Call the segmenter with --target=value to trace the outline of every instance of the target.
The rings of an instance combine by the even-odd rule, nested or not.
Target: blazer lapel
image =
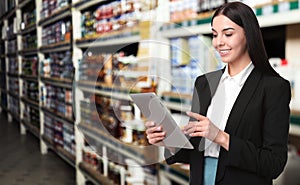
[[[246,81],[237,98],[235,103],[234,104],[230,114],[224,131],[230,134],[235,134],[236,131],[238,127],[242,116],[247,106],[251,100],[252,96],[257,88],[257,87],[262,76],[262,73],[257,70],[254,68],[253,70]],[[218,167],[217,171],[216,182],[219,182],[223,178],[227,161],[226,162],[227,157],[227,153],[225,149],[221,148],[219,159]]]
[[[254,68],[253,70],[246,81],[237,98],[235,102],[228,118],[227,123],[225,128],[225,132],[230,133],[230,134],[235,133],[236,129],[237,129],[244,111],[249,103],[252,97],[252,96],[256,89],[257,85],[258,85],[262,75],[259,71]]]

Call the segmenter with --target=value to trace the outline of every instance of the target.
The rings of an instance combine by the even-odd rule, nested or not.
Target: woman
[[[283,170],[287,161],[287,148],[290,110],[289,105],[291,95],[289,82],[278,75],[269,64],[257,18],[250,7],[240,2],[226,3],[216,10],[212,18],[213,47],[219,52],[222,60],[227,65],[224,69],[209,73],[198,77],[195,83],[192,110],[187,113],[191,118],[187,126],[183,127],[183,132],[191,137],[190,141],[194,146],[194,150],[169,148],[165,153],[167,163],[172,164],[178,162],[190,164],[190,184],[195,185],[203,184],[207,185],[212,184],[246,184],[253,185],[272,184],[272,179],[278,177]],[[146,123],[147,128],[146,132],[148,140],[151,144],[155,144],[166,138],[162,128],[150,121]]]

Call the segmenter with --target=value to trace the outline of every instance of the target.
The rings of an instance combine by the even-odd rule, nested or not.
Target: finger
[[[192,137],[204,137],[205,136],[205,132],[192,132],[194,133],[190,133],[189,136]]]
[[[156,126],[154,125],[156,124],[152,121],[147,121],[145,124],[145,125],[147,128],[152,127]]]
[[[147,135],[148,140],[149,139],[153,139],[159,137],[165,137],[166,136],[166,132],[157,132],[159,133],[155,133]]]
[[[162,127],[160,126],[154,126],[156,127],[151,127],[147,129],[146,128],[146,133],[147,135],[150,134],[157,132],[161,132],[162,131]]]
[[[191,117],[195,118],[195,119],[200,121],[206,119],[206,117],[200,114],[188,111],[187,110],[186,114]]]
[[[165,137],[159,137],[157,138],[148,140],[150,144],[157,144],[157,143],[162,141],[164,138]]]
[[[185,125],[182,130],[185,131],[189,130],[194,127],[198,125],[199,127],[200,123],[197,121],[191,121],[187,124],[189,125]]]

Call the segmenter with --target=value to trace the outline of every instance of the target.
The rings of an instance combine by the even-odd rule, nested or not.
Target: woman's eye
[[[232,36],[232,34],[230,33],[226,34],[224,34],[228,37]]]
[[[213,34],[213,38],[216,38],[218,36],[215,34]]]

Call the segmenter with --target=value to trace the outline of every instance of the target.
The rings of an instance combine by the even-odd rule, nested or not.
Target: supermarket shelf
[[[10,77],[15,78],[19,78],[19,74],[9,73],[7,73],[7,76]]]
[[[73,7],[80,11],[81,11],[90,7],[101,3],[107,1],[105,0],[82,0],[78,2],[74,4],[73,3]]]
[[[161,171],[162,174],[167,177],[173,181],[177,182],[179,184],[188,184],[189,182],[189,170],[185,170],[179,167],[180,164],[168,165],[164,163],[160,163],[160,167]]]
[[[3,15],[2,19],[9,19],[16,13],[17,7],[14,7],[14,8],[10,10],[4,15]]]
[[[262,16],[258,16],[258,20],[261,27],[267,27],[283,25],[300,23],[300,9],[296,9],[298,10],[286,11],[288,12],[278,13],[272,14],[272,16],[266,15]]]
[[[49,149],[53,150],[54,152],[69,164],[73,167],[75,168],[75,163],[76,159],[75,156],[74,156],[60,146],[55,146],[54,142],[48,138],[46,136],[42,135],[43,142],[44,140],[48,145]]]
[[[264,7],[254,8],[254,9],[261,27],[267,27],[283,25],[291,24],[300,23],[300,16],[299,1],[292,1],[290,2],[285,2],[276,4],[268,5],[262,6]],[[212,14],[210,13],[206,13],[203,15],[196,19],[186,20],[181,22],[173,23],[169,23],[162,26],[161,31],[161,35],[166,38],[170,38],[183,37],[201,34],[211,34],[211,27],[210,23]]]
[[[21,9],[27,5],[31,2],[33,1],[31,0],[25,0],[21,2],[17,7],[20,9]]]
[[[31,124],[24,120],[21,120],[21,122],[26,128],[28,130],[35,136],[40,139],[40,129],[37,127]]]
[[[28,49],[24,49],[20,51],[19,52],[20,56],[21,55],[27,56],[26,55],[28,56],[29,55],[37,55],[38,49],[36,48],[30,48]]]
[[[290,127],[289,134],[293,135],[298,136],[300,137],[300,125],[292,124],[290,124]]]
[[[103,185],[101,184],[110,185],[116,185],[106,177],[92,168],[86,164],[82,162],[79,164],[79,168],[88,179],[92,182],[97,185]]]
[[[45,46],[40,47],[39,50],[40,52],[45,53],[51,53],[63,51],[71,50],[71,46],[70,41],[66,41],[58,43],[57,43]]]
[[[129,44],[135,43],[140,41],[140,35],[137,33],[125,33],[116,36],[116,35],[109,37],[102,37],[91,39],[85,39],[77,40],[76,42],[76,46],[80,48],[102,47],[113,46],[125,46]]]
[[[18,94],[15,94],[9,91],[7,91],[7,94],[14,98],[18,100],[20,99]]]
[[[38,24],[40,26],[45,26],[63,19],[69,17],[71,17],[71,7],[70,5],[66,7],[65,7],[46,18],[41,19]]]
[[[30,98],[21,97],[21,100],[25,103],[29,105],[31,107],[37,110],[39,110],[39,103],[36,101],[29,99]]]
[[[40,108],[50,117],[56,120],[62,121],[63,122],[68,123],[73,125],[74,123],[74,119],[70,118],[71,117],[66,117],[66,116],[51,109],[44,107]]]
[[[68,79],[64,79],[52,77],[41,77],[41,80],[45,83],[50,85],[64,88],[68,89],[72,89],[72,84],[73,86],[72,82],[73,84],[72,80]]]
[[[24,35],[34,31],[36,31],[36,24],[32,24],[27,26],[18,34]]]
[[[12,58],[16,57],[16,54],[18,53],[13,52],[11,53],[6,53],[6,55],[7,57]]]
[[[7,110],[7,111],[10,115],[11,113],[12,118],[18,122],[19,123],[20,122],[20,118],[19,114],[15,114],[15,113],[8,109]]]
[[[20,75],[20,78],[24,78],[22,79],[29,81],[38,82],[38,76],[28,75]]]
[[[300,111],[298,111],[292,110],[291,112],[291,116],[290,120],[291,124],[290,125],[290,129],[289,131],[291,135],[294,135],[300,137]]]
[[[79,90],[80,89],[85,92],[94,93],[92,94],[100,95],[113,98],[115,99],[126,100],[131,101],[131,99],[129,95],[129,94],[113,92],[113,91],[98,90],[96,89],[90,88],[79,86]]]
[[[2,89],[1,87],[1,93],[3,93],[7,94],[7,90],[6,89]]]
[[[149,160],[153,160],[153,156],[149,156],[149,155],[153,155],[155,153],[152,147],[151,154],[148,150],[147,151],[148,147],[142,146],[135,146],[126,144],[121,142],[115,138],[110,135],[110,134],[103,131],[93,126],[92,126],[85,124],[79,123],[78,127],[80,130],[85,136],[94,140],[97,142],[104,144],[104,145],[113,150],[115,150],[120,154],[132,159],[135,159],[138,163],[143,164]]]
[[[1,103],[0,107],[1,105],[2,111],[8,112],[8,111],[7,107],[4,107]]]

